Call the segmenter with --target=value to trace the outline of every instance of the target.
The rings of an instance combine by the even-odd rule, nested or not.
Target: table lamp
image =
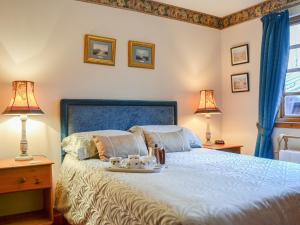
[[[33,160],[33,156],[27,154],[28,146],[26,135],[26,127],[27,115],[36,115],[43,114],[43,112],[38,105],[35,98],[34,93],[34,82],[28,81],[13,81],[12,86],[13,92],[11,100],[8,106],[3,113],[7,115],[19,115],[22,123],[22,133],[20,145],[20,150],[21,154],[14,159],[18,161],[29,160]]]
[[[206,141],[205,145],[212,145],[211,140],[210,142],[211,137],[210,124],[210,119],[212,114],[220,114],[221,112],[219,108],[216,105],[214,97],[214,91],[212,90],[201,90],[200,93],[200,102],[195,114],[204,114],[207,120],[206,135]]]

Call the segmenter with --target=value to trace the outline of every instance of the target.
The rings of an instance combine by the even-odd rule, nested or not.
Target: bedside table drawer
[[[50,188],[52,180],[51,171],[51,166],[47,165],[40,166],[32,166],[21,168],[9,168],[0,170],[0,178],[1,182],[0,187],[0,193],[5,193],[10,192],[30,190],[45,188]]]
[[[238,147],[236,148],[231,148],[219,150],[222,151],[227,152],[240,154],[240,148]]]
[[[234,153],[241,154],[241,148],[244,146],[240,145],[234,145],[218,144],[214,144],[212,145],[203,145],[203,147],[209,149],[218,150],[220,151]]]

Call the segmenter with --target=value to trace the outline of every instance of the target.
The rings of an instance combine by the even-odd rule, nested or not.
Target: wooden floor
[[[35,211],[37,212],[26,213],[18,215],[9,216],[5,216],[0,218],[0,225],[52,225],[52,221],[49,218],[44,212],[40,211]]]
[[[54,218],[53,225],[70,225],[65,219],[63,216],[63,214],[55,210],[54,209],[54,214],[53,212]]]
[[[6,216],[0,218],[0,225],[70,225],[64,218],[62,214],[54,210],[53,221],[51,221],[43,211],[39,211],[21,214],[18,215]]]

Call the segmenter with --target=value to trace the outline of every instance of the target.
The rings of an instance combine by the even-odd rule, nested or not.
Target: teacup
[[[131,160],[135,159],[133,160],[139,160],[140,159],[140,155],[128,155],[128,159]]]
[[[144,168],[153,168],[156,164],[156,158],[153,156],[145,156],[141,158],[142,162]]]
[[[121,157],[111,157],[109,161],[110,161],[112,167],[120,167],[122,159]]]
[[[140,160],[138,159],[133,158],[128,160],[129,164],[129,167],[135,169],[141,168],[140,167]]]

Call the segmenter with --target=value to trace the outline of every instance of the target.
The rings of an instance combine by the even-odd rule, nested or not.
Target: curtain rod
[[[287,9],[289,9],[296,6],[300,5],[300,0],[295,0],[297,1],[293,1],[289,3],[287,3],[287,4],[283,6],[278,8],[279,9],[274,10],[274,12],[279,12],[283,11]]]
[[[297,6],[300,5],[300,0],[298,0],[288,3],[285,5],[271,12],[281,12],[283,11]],[[299,14],[291,16],[290,18],[290,22],[291,24],[295,24],[300,22],[300,12],[299,10]]]

